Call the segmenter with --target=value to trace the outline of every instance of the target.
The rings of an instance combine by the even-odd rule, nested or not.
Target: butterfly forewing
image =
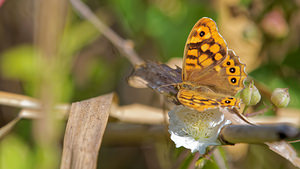
[[[184,105],[199,111],[220,107],[224,107],[228,108],[239,107],[240,99],[233,97],[236,93],[244,87],[244,79],[248,76],[245,72],[245,65],[239,61],[239,57],[235,55],[233,51],[227,49],[227,45],[225,41],[219,33],[215,22],[209,18],[202,18],[195,24],[188,37],[185,48],[184,55],[184,59],[182,75],[182,83],[176,98]]]
[[[219,33],[215,22],[211,19],[206,17],[199,20],[194,26],[188,37],[185,48],[184,55],[183,72],[182,77],[183,81],[196,82],[200,79],[197,79],[208,70],[221,63],[226,58],[227,54],[227,45],[225,41]]]

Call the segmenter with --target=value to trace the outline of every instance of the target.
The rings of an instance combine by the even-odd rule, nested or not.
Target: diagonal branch
[[[129,40],[125,40],[123,39],[112,30],[103,23],[87,6],[79,0],[70,0],[71,3],[76,11],[80,14],[86,19],[90,21],[99,31],[103,33],[103,35],[115,45],[120,51],[120,52],[124,54],[126,58],[130,61],[132,65],[139,65],[143,63],[144,62],[137,54],[133,48],[133,42]]]

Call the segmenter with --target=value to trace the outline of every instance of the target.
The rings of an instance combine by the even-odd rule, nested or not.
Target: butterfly
[[[239,108],[240,102],[239,98],[234,97],[237,93],[239,91],[244,88],[244,80],[246,79],[247,75],[245,71],[245,65],[240,62],[239,58],[232,49],[228,49],[226,41],[223,38],[218,31],[217,25],[211,18],[203,17],[193,27],[189,35],[185,46],[182,73],[182,82],[179,86],[179,90],[177,97],[180,103],[201,112],[205,110],[222,107],[223,108],[232,108],[236,107]]]

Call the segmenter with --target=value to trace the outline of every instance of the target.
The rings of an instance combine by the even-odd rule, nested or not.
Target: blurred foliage
[[[151,46],[159,52],[155,57],[160,60],[166,61],[173,57],[182,57],[184,45],[192,25],[199,19],[199,16],[208,16],[215,19],[215,13],[213,9],[212,4],[208,1],[196,2],[198,1],[179,1],[181,0],[171,1],[166,0],[160,1],[154,1],[126,0],[114,0],[112,5],[117,12],[118,18],[124,26],[124,29],[131,39],[132,39],[136,42],[138,49],[147,47],[149,44],[149,39],[152,43]]]
[[[143,59],[147,59],[165,62],[174,57],[182,58],[185,42],[190,30],[199,18],[206,16],[218,21],[224,18],[218,5],[222,2],[230,2],[226,0],[207,1],[185,0],[109,0],[102,1],[94,0],[84,0],[93,10],[101,18],[115,31],[125,39],[130,39],[134,41],[136,50]],[[103,37],[90,23],[82,19],[70,8],[63,34],[59,46],[58,53],[63,59],[59,62],[60,68],[56,70],[55,77],[51,77],[57,86],[55,88],[61,97],[56,102],[71,102],[89,98],[113,91],[120,95],[124,94],[123,90],[131,90],[125,82],[132,69],[129,63],[108,40]],[[253,29],[248,27],[252,32],[262,34],[260,50],[256,69],[248,73],[251,77],[272,91],[276,88],[289,88],[291,99],[289,108],[300,109],[300,43],[299,1],[261,0],[241,0],[226,6],[230,20],[240,17],[253,25]],[[45,73],[37,61],[33,40],[34,28],[32,22],[34,18],[32,1],[26,1],[19,3],[15,0],[5,1],[0,10],[0,41],[1,90],[25,94],[31,96],[35,96],[40,84],[39,77]],[[10,135],[1,140],[0,161],[0,169],[39,168],[36,162],[44,158],[53,158],[62,152],[54,152],[46,155],[41,153],[33,140],[31,122],[27,120],[22,120]],[[151,163],[151,159],[164,156],[170,156],[165,164],[157,164],[162,167],[174,164],[183,151],[174,150],[166,132],[165,138],[169,141],[155,140],[165,146],[163,150],[168,152],[162,155],[154,154],[146,156],[144,151],[137,148],[144,145],[125,145],[118,147],[123,141],[116,141],[116,146],[104,146],[101,150],[99,164],[108,168],[117,168],[121,166],[125,168],[144,168]],[[273,152],[262,152],[252,155],[253,151],[249,148],[249,157],[244,157],[244,161],[252,161],[247,164],[267,168],[272,168],[272,161],[257,160],[267,156]],[[196,163],[205,168],[219,168],[212,157],[211,160],[201,159]],[[195,155],[190,153],[181,164],[179,168],[187,168]],[[131,96],[121,96],[120,104],[127,103],[128,98],[140,94],[133,92]],[[265,103],[270,104],[268,97],[262,96],[263,100],[256,110],[263,108]],[[1,126],[10,120],[7,116],[0,115]],[[121,161],[124,165],[109,164],[113,161]],[[300,151],[300,144],[296,142],[295,147]],[[125,158],[130,160],[130,164],[120,159]],[[118,153],[125,148],[129,148],[123,153]],[[10,17],[11,11],[14,11],[14,17]],[[161,145],[155,148],[161,150]],[[140,99],[133,102],[142,102]],[[227,155],[222,154],[226,160]],[[248,42],[246,35],[244,40]],[[141,161],[135,163],[136,159]],[[142,157],[148,160],[143,161]],[[234,29],[235,25],[230,25]]]
[[[38,66],[34,59],[34,50],[32,46],[28,45],[21,45],[14,48],[6,50],[3,54],[1,59],[1,66],[3,74],[8,77],[18,79],[24,82],[24,92],[28,93],[28,94],[32,95],[37,87],[36,84],[36,79],[38,71],[37,70]]]
[[[34,155],[27,142],[27,141],[17,136],[17,135],[12,134],[10,135],[5,137],[1,142],[1,149],[0,158],[1,162],[0,167],[4,169],[4,168],[15,169],[29,169],[33,168],[33,164],[35,163],[34,156]]]

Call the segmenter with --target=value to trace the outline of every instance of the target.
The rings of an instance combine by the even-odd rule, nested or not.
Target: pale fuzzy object
[[[199,112],[195,110],[187,108],[183,106],[177,106],[169,112],[169,133],[171,134],[171,138],[174,142],[177,148],[182,146],[188,149],[193,153],[197,151],[201,154],[205,153],[207,147],[213,145],[220,145],[218,138],[220,131],[222,127],[231,123],[230,121],[225,119],[223,114],[217,109],[210,109],[203,112]]]
[[[283,108],[287,106],[289,104],[290,100],[290,96],[288,90],[288,88],[276,88],[272,93],[271,100],[274,105],[279,108]]]

